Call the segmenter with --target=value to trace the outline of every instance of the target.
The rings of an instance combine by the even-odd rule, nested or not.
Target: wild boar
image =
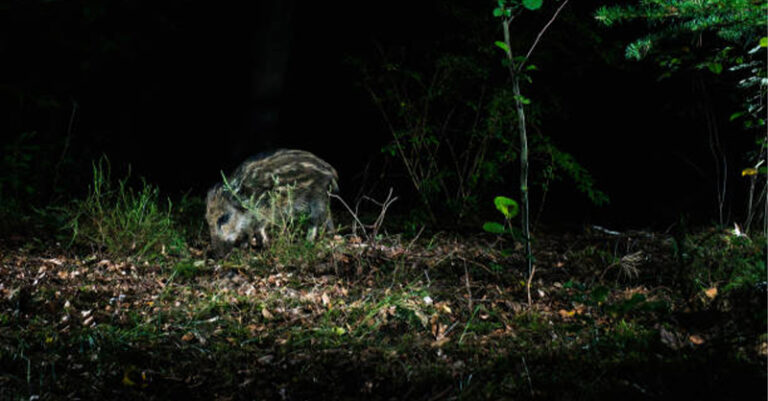
[[[234,246],[252,242],[257,232],[262,246],[268,243],[267,227],[285,225],[287,221],[298,221],[304,219],[308,225],[307,240],[314,240],[320,227],[333,230],[329,193],[338,192],[338,176],[336,170],[329,164],[311,153],[305,151],[280,149],[272,152],[262,153],[245,161],[229,176],[224,178],[224,182],[216,184],[208,193],[206,216],[214,251],[219,255],[226,253]]]

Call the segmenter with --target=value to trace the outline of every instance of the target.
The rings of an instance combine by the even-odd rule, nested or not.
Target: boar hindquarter
[[[336,171],[331,165],[309,152],[298,150],[278,150],[273,152],[260,154],[245,161],[222,183],[217,184],[208,192],[206,218],[209,227],[213,247],[219,253],[226,252],[234,246],[250,241],[258,231],[263,246],[269,241],[266,231],[268,226],[282,223],[280,219],[306,216],[309,226],[307,236],[308,240],[314,240],[319,226],[323,226],[329,230],[334,229],[329,204],[329,192],[338,192],[338,176]]]

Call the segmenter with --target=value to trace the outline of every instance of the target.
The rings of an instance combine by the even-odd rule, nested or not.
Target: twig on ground
[[[531,398],[533,398],[534,394],[532,386],[532,382],[530,376],[530,375],[524,356],[521,356],[524,368],[526,373],[526,377],[529,385],[529,389],[531,394]]]
[[[465,283],[468,295],[468,306],[469,310],[472,310],[473,303],[472,300],[472,293],[469,279],[469,275],[466,261],[462,264],[464,264],[465,276]]]
[[[433,267],[435,267],[439,265],[444,261],[447,259],[452,258],[455,252],[457,251],[453,250],[446,255],[436,260],[438,261],[433,263],[430,265]]]
[[[458,344],[461,345],[463,341],[463,339],[467,332],[471,323],[474,319],[475,316],[481,305],[478,305],[474,310],[470,309],[472,312],[469,319],[465,325],[464,329],[460,337],[459,338]]]
[[[536,269],[536,265],[532,266],[531,273],[528,278],[526,286],[527,290],[528,305],[530,309],[532,307],[531,286],[532,280],[534,276]]]
[[[415,243],[423,232],[426,226],[422,225],[421,229],[419,231],[416,235],[409,243],[406,247],[404,251],[406,254]]]
[[[473,260],[467,259],[461,256],[456,257],[466,263],[470,263],[483,269],[490,274],[494,274],[494,272],[489,268],[483,264]]]

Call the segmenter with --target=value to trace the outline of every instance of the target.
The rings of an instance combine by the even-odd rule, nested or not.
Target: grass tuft
[[[141,184],[136,190],[128,185],[129,177],[118,180],[116,186],[110,179],[110,164],[105,156],[93,164],[93,178],[86,199],[75,201],[69,211],[71,217],[66,227],[72,232],[71,244],[89,246],[98,251],[105,251],[116,256],[130,256],[153,259],[170,252],[183,253],[186,248],[183,237],[176,228],[171,214],[172,204],[170,200],[161,201],[158,188],[142,180]]]

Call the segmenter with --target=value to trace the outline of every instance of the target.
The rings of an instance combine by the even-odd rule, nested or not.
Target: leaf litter
[[[523,259],[519,251],[507,252],[491,238],[438,236],[405,246],[396,239],[368,245],[358,238],[337,238],[315,270],[276,264],[255,253],[225,262],[202,258],[203,252],[192,252],[190,264],[196,269],[192,276],[179,275],[171,266],[185,261],[167,258],[161,263],[113,259],[106,255],[74,255],[63,249],[42,257],[5,248],[0,259],[0,363],[8,367],[0,372],[0,398],[29,394],[86,399],[122,398],[159,399],[182,397],[193,399],[311,398],[342,399],[367,394],[367,398],[452,399],[546,398],[564,394],[635,394],[639,387],[659,395],[677,394],[660,383],[660,376],[685,365],[698,373],[711,357],[725,358],[719,375],[734,380],[725,370],[739,365],[738,380],[749,386],[765,376],[766,335],[736,318],[756,311],[730,306],[726,313],[716,286],[699,290],[709,302],[697,301],[702,297],[682,290],[672,269],[677,267],[667,241],[661,236],[638,235],[633,241],[640,249],[607,259],[617,240],[586,234],[578,237],[542,236],[537,251],[534,301],[527,305]],[[693,373],[680,379],[692,385],[702,379]],[[628,364],[634,367],[631,376],[622,372]]]

